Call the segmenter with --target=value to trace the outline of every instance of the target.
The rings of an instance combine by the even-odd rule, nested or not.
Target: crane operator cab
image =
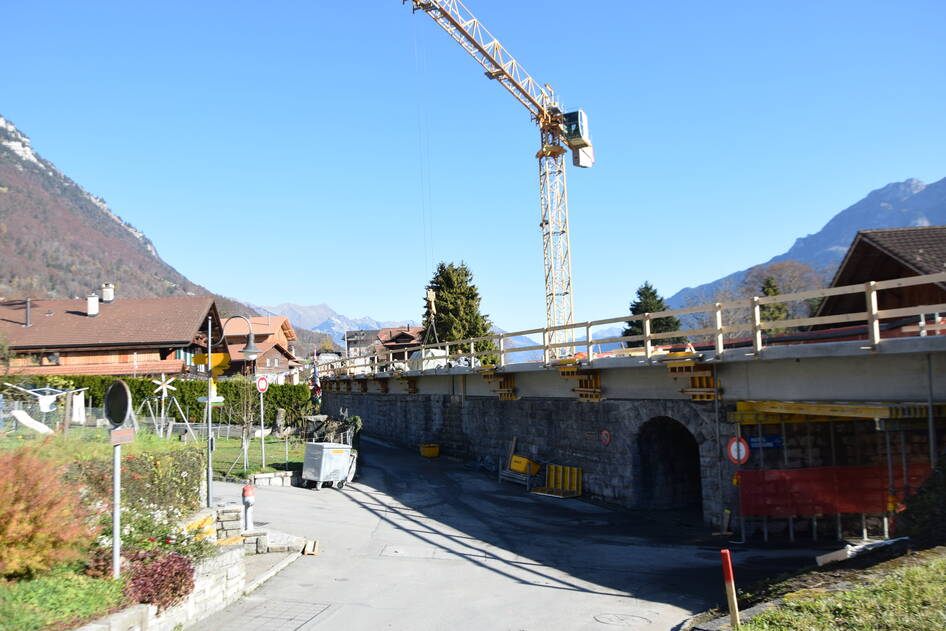
[[[572,112],[568,112],[563,115],[563,135],[568,146],[572,149],[574,166],[586,168],[593,166],[594,161],[594,154],[589,129],[587,115],[580,109]]]

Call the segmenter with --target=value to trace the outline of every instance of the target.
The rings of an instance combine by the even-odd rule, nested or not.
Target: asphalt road
[[[320,556],[301,558],[249,596],[194,628],[205,630],[273,631],[318,629],[371,630],[541,630],[674,629],[693,614],[723,600],[719,547],[733,547],[737,580],[781,571],[811,561],[811,551],[739,549],[713,537],[696,519],[674,514],[616,511],[575,499],[566,500],[527,494],[522,486],[497,482],[494,475],[443,459],[426,460],[416,453],[363,440],[364,465],[359,479],[344,489],[257,488],[256,521],[266,527],[320,541]],[[218,483],[214,488],[220,499],[239,500],[240,486]]]

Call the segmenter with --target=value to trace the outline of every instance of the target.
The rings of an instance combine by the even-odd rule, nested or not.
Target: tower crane
[[[573,304],[566,176],[564,157],[566,146],[571,149],[574,166],[588,168],[595,162],[586,114],[581,110],[565,112],[550,84],[539,85],[522,66],[459,0],[410,0],[413,12],[424,11],[484,68],[486,77],[496,81],[512,94],[530,113],[540,132],[540,147],[538,153],[541,217],[540,226],[542,234],[545,282],[547,328],[564,327],[553,331],[548,343],[566,345],[574,338],[567,326],[573,324]],[[567,346],[553,347],[555,358],[567,353]]]

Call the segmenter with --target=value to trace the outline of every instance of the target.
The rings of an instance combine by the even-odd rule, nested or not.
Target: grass
[[[237,438],[218,438],[215,442],[215,449],[213,455],[213,468],[215,475],[222,477],[245,478],[255,473],[302,469],[305,447],[305,443],[298,440],[289,440],[288,461],[286,457],[286,441],[273,438],[266,440],[266,467],[261,460],[260,438],[251,439],[248,448],[248,465],[245,470],[243,466],[241,440]]]
[[[108,429],[80,427],[71,429],[67,435],[55,434],[42,436],[31,431],[22,429],[16,432],[0,436],[0,450],[16,448],[29,445],[42,445],[42,453],[46,458],[59,462],[71,462],[77,460],[103,459],[110,460],[112,456],[112,448],[108,435]],[[142,431],[137,434],[134,442],[122,446],[122,455],[135,455],[145,452],[157,452],[162,453],[180,449],[189,445],[182,442],[162,439],[149,432]]]
[[[0,582],[0,631],[37,631],[43,629],[66,629],[105,614],[124,604],[123,582],[92,578],[65,568],[58,568],[34,579],[7,583]]]
[[[301,470],[304,456],[305,444],[297,439],[289,440],[289,454],[286,460],[286,441],[273,438],[266,438],[266,467],[261,463],[260,438],[251,439],[248,450],[248,467],[243,469],[241,442],[239,438],[222,438],[217,438],[213,458],[214,475],[244,478],[255,473],[288,470]],[[112,458],[112,447],[108,438],[108,430],[104,428],[73,427],[67,435],[58,434],[42,436],[25,429],[4,435],[0,434],[0,450],[17,448],[28,445],[42,445],[43,456],[56,462],[71,462],[76,460],[107,459]],[[161,453],[196,445],[205,449],[206,441],[185,442],[160,438],[150,432],[142,431],[137,434],[134,442],[122,446],[122,455],[136,455],[144,452]]]
[[[823,594],[811,589],[787,596],[780,606],[758,615],[741,626],[746,631],[933,631],[946,630],[946,559],[936,558],[921,564],[897,569],[879,581],[834,594]]]

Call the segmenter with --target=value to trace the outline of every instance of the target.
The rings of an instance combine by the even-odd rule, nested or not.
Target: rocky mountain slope
[[[842,259],[858,230],[946,224],[946,178],[928,185],[914,179],[889,184],[870,193],[863,199],[835,215],[817,233],[798,238],[789,250],[770,259],[767,263],[783,261],[798,261],[810,265],[830,279]],[[709,302],[720,287],[737,287],[748,270],[740,270],[720,279],[694,287],[683,288],[666,301],[674,309],[693,303]]]
[[[102,282],[114,282],[117,297],[143,297],[211,294],[207,289],[190,281],[161,259],[151,241],[143,234],[110,210],[104,200],[88,192],[57,169],[55,165],[35,152],[28,137],[0,115],[0,274],[0,298],[31,297],[82,297],[101,286]],[[248,309],[238,302],[218,296],[218,304],[224,313],[245,313]]]

